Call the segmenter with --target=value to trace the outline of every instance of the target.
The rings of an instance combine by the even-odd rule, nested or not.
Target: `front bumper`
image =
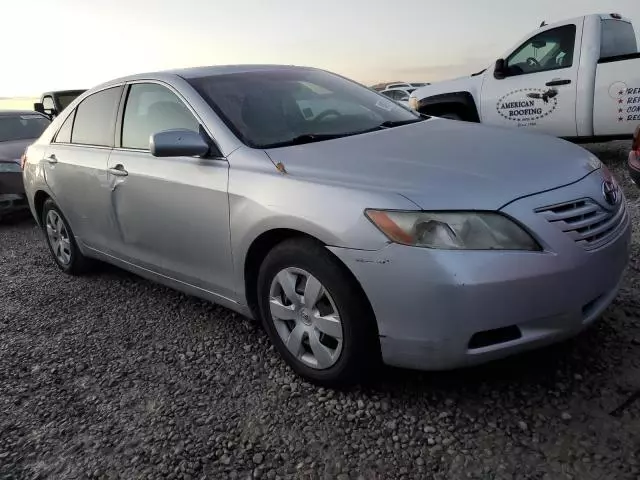
[[[355,275],[368,297],[376,316],[384,362],[390,365],[429,370],[444,370],[481,363],[559,341],[575,335],[597,319],[616,296],[629,257],[630,227],[627,215],[611,239],[593,250],[587,250],[534,211],[538,207],[584,196],[584,183],[580,182],[572,186],[522,199],[506,207],[502,211],[526,224],[543,239],[544,252],[502,251],[447,251],[409,247],[392,244],[376,252],[330,248]]]

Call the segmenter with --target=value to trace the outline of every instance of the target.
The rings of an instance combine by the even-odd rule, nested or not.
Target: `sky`
[[[47,90],[85,88],[128,74],[189,66],[252,63],[271,63],[315,66],[333,71],[369,85],[383,81],[433,81],[471,73],[491,64],[513,45],[544,21],[548,23],[586,14],[618,12],[632,19],[640,33],[640,0],[401,0],[3,0],[0,21],[0,97],[34,97]]]

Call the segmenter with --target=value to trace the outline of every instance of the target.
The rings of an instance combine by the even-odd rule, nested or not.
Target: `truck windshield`
[[[602,36],[600,57],[604,58],[623,55],[638,53],[636,36],[632,24],[624,21],[616,20],[602,20]]]
[[[244,72],[187,79],[191,84],[238,137],[249,146],[257,148],[269,148],[313,141],[322,141],[349,135],[354,135],[381,128],[390,128],[422,120],[421,116],[365,87],[336,75],[320,70],[301,68],[284,68],[278,69]]]
[[[51,122],[48,119],[40,115],[24,114],[12,114],[10,115],[0,115],[0,142],[5,142],[18,140],[33,139],[38,138]]]

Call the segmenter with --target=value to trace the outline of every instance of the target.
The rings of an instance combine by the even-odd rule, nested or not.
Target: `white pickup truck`
[[[519,127],[577,141],[600,141],[629,138],[640,121],[640,56],[632,23],[618,14],[602,14],[585,16],[541,27],[520,41],[493,65],[471,76],[436,83],[416,89],[410,96],[410,106],[422,113],[455,119],[508,127]]]

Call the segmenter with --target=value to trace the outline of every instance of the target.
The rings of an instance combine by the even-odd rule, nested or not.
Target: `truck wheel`
[[[453,112],[449,113],[445,113],[440,115],[437,115],[441,118],[459,121],[463,121],[463,119],[458,113],[454,113]]]

